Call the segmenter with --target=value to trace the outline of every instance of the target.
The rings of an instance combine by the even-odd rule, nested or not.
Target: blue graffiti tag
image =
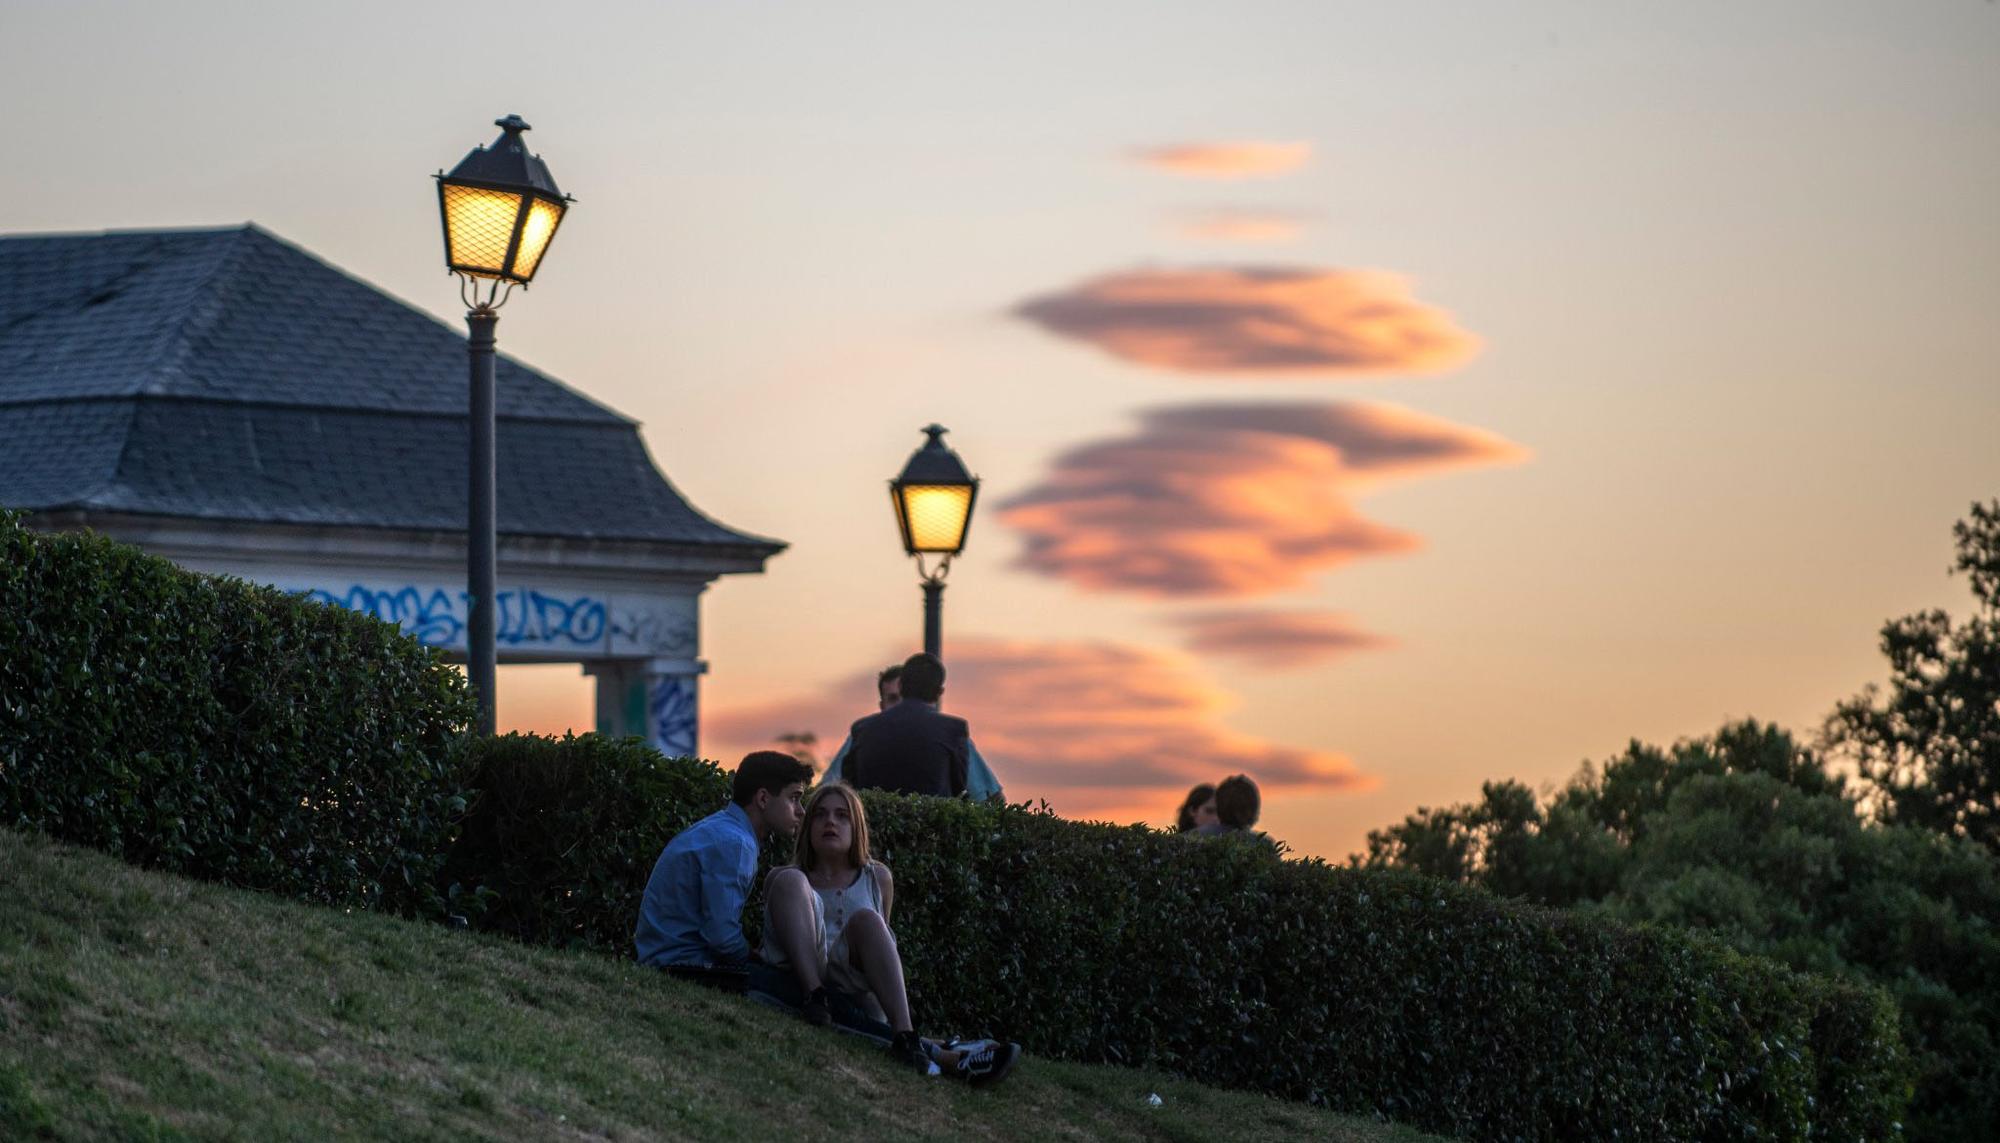
[[[697,747],[697,681],[692,675],[666,675],[655,680],[648,703],[652,726],[653,745],[668,757],[695,756]]]
[[[601,642],[608,628],[609,616],[606,602],[586,596],[566,599],[531,590],[514,589],[497,594],[496,643],[511,646],[548,645],[591,647]],[[461,641],[470,615],[470,594],[433,588],[427,592],[414,586],[378,590],[354,584],[340,596],[318,588],[305,593],[308,598],[366,613],[399,626],[428,646],[451,646]]]

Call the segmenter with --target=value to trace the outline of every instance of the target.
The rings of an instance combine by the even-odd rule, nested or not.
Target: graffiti
[[[627,611],[613,622],[611,628],[613,636],[656,655],[693,655],[697,645],[696,624],[686,621],[674,622],[660,615],[635,611]]]
[[[653,679],[648,700],[653,745],[668,757],[695,756],[697,747],[697,677],[693,675],[663,675]]]
[[[407,633],[429,646],[448,646],[462,641],[464,625],[460,609],[465,597],[453,597],[441,589],[433,589],[427,596],[415,587],[378,591],[355,584],[341,597],[319,589],[306,592],[307,598],[366,613],[403,628]],[[464,611],[469,613],[469,604],[464,604]]]
[[[495,643],[506,646],[597,647],[608,630],[608,607],[603,601],[585,595],[566,599],[531,590],[515,589],[497,593]],[[445,647],[462,645],[471,609],[469,593],[412,587],[378,590],[354,584],[341,596],[318,588],[306,592],[308,598],[366,613],[399,626],[426,645]]]

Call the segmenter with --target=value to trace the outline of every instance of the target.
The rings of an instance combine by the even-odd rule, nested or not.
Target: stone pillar
[[[668,757],[694,756],[698,748],[698,678],[707,670],[707,663],[696,659],[643,659],[600,660],[584,664],[585,673],[597,678],[596,724],[599,733],[609,736],[641,736]]]
[[[583,663],[584,673],[596,679],[595,723],[597,732],[608,737],[646,736],[647,725],[644,662],[629,660],[597,660]]]
[[[708,669],[705,662],[693,659],[652,659],[645,664],[648,727],[646,738],[667,757],[698,756],[698,679]]]

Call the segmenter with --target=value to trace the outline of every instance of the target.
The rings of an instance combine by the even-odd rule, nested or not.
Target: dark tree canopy
[[[1827,723],[1826,738],[1831,751],[1854,762],[1871,793],[1871,803],[1883,821],[1913,825],[1971,839],[2000,854],[2000,501],[1973,505],[1969,516],[1953,528],[1957,552],[1952,571],[1967,576],[1976,602],[1970,616],[1955,624],[1944,611],[1935,609],[1892,621],[1882,629],[1882,646],[1892,671],[1886,689],[1873,686],[1841,705]]]
[[[1739,948],[1798,968],[1862,978],[1891,992],[1903,1013],[1904,1035],[1920,1068],[1911,1137],[1929,1139],[1984,1139],[1988,1124],[2000,1120],[2000,981],[2000,859],[1968,839],[1868,820],[1856,792],[1781,728],[1745,721],[1665,749],[1637,742],[1599,767],[1588,767],[1544,799],[1519,782],[1488,782],[1476,803],[1421,811],[1370,835],[1365,865],[1415,870],[1551,905],[1584,909],[1630,921],[1706,930]]]

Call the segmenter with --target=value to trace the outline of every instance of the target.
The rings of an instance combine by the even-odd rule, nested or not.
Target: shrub
[[[100,536],[34,534],[0,513],[0,823],[103,849],[134,863],[335,905],[415,911],[428,904],[454,806],[454,755],[473,712],[466,685],[434,652],[372,617],[228,578],[199,575]]]
[[[660,849],[675,833],[724,805],[730,794],[730,776],[712,764],[691,759],[668,760],[637,738],[617,740],[591,734],[558,739],[513,734],[476,741],[469,752],[470,802],[442,876],[452,908],[480,928],[536,943],[608,949],[630,954],[640,899]]]
[[[869,792],[865,797],[878,854],[897,871],[896,927],[922,1027],[1008,1036],[1042,1055],[1163,1067],[1202,1079],[1385,1116],[1430,1130],[1482,1138],[1888,1137],[1908,1095],[1907,1067],[1890,1001],[1872,988],[1798,973],[1697,936],[1527,906],[1412,873],[1331,868],[1320,861],[1281,861],[1258,842],[1194,841],[1142,828],[1065,821],[1043,811]],[[502,740],[492,745],[454,865],[457,875],[496,894],[488,924],[529,940],[595,945],[628,957],[639,894],[669,834],[724,804],[727,784],[715,766],[585,737],[564,741]]]

